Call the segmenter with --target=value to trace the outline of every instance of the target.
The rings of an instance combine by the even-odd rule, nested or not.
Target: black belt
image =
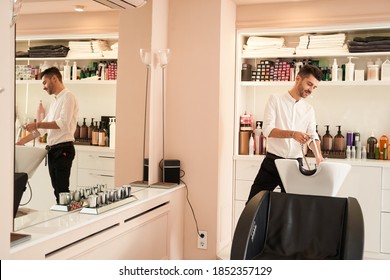
[[[63,148],[64,147],[73,146],[73,141],[67,141],[69,142],[58,143],[60,144],[50,145],[52,146],[48,145],[44,148],[48,151],[55,149]]]
[[[284,158],[268,152],[266,153],[266,157],[271,159],[273,160],[280,159],[284,159]],[[302,157],[297,157],[299,158],[288,158],[291,159],[298,160],[298,162],[302,164]]]

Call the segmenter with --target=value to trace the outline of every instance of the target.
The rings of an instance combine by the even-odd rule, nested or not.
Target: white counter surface
[[[11,248],[11,254],[17,254],[37,246],[45,245],[47,251],[54,251],[84,238],[111,227],[116,226],[139,215],[149,211],[160,205],[169,203],[170,199],[174,192],[183,188],[183,184],[176,187],[168,189],[153,188],[132,187],[132,193],[137,199],[137,200],[97,215],[87,214],[82,214],[77,211],[67,213],[49,210],[32,213],[28,215],[16,218],[15,223],[16,233],[28,234],[31,235],[31,239],[22,243],[16,245]],[[62,236],[62,238],[53,244],[53,239],[58,236]],[[45,219],[45,221],[38,223],[34,221],[38,219]]]

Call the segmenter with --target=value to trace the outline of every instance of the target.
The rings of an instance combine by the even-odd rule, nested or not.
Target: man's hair
[[[322,79],[322,75],[323,75],[321,70],[317,67],[313,65],[307,64],[308,65],[304,65],[300,70],[298,74],[300,76],[303,78],[305,78],[309,76],[309,75],[313,75],[318,81],[321,81]]]
[[[49,78],[56,76],[61,83],[62,83],[62,76],[58,68],[56,67],[51,67],[49,68],[48,68],[42,72],[41,73],[41,77],[47,76]]]

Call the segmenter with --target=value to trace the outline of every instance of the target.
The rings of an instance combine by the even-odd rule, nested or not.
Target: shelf
[[[106,56],[108,57],[100,56],[82,56],[78,57],[77,56],[73,57],[52,57],[32,58],[28,57],[16,58],[16,61],[62,61],[70,60],[68,61],[81,60],[88,60],[92,61],[97,60],[115,60],[119,59],[115,56]]]
[[[104,80],[88,79],[85,79],[81,80],[74,81],[70,80],[68,81],[64,81],[62,82],[66,85],[68,84],[77,85],[97,85],[95,84],[104,85],[116,85],[117,80]],[[29,84],[34,85],[42,85],[42,81],[40,80],[16,80],[16,84],[19,85],[25,85]]]
[[[353,81],[349,82],[343,81],[321,81],[320,83],[321,87],[324,86],[386,86],[390,85],[390,80],[388,81]],[[274,86],[284,86],[289,85],[291,86],[295,83],[292,81],[268,81],[256,82],[250,81],[246,81],[244,82],[240,82],[241,86],[249,87]]]
[[[324,50],[324,54],[320,54],[296,55],[297,54],[291,55],[248,55],[242,54],[241,57],[243,59],[267,59],[271,58],[275,59],[280,58],[284,59],[293,58],[291,59],[300,58],[326,58],[330,57],[334,58],[341,57],[372,57],[372,56],[376,57],[381,56],[381,57],[386,56],[390,56],[390,52],[377,52],[355,53],[349,53],[349,52],[344,54],[336,53],[335,54],[329,53],[327,55],[326,50]]]

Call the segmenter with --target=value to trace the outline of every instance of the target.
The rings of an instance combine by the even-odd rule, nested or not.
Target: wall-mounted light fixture
[[[82,5],[76,5],[74,8],[75,11],[79,12],[83,12],[84,10],[84,6]]]

